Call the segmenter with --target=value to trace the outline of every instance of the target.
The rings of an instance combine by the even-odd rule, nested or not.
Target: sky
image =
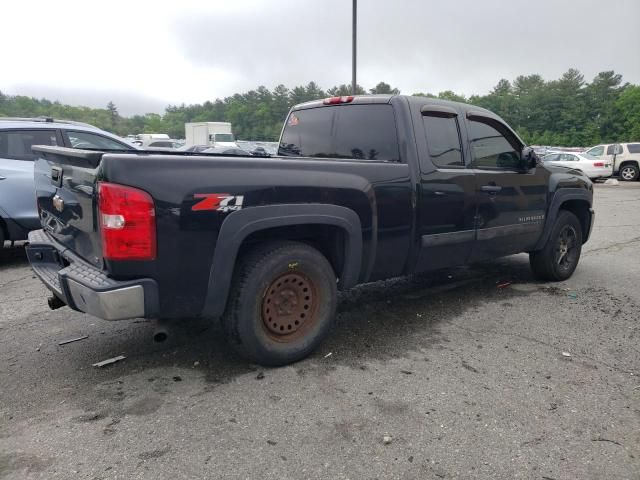
[[[164,2],[141,0],[100,2],[68,0],[44,1],[7,1],[2,8],[3,59],[0,69],[0,92],[40,97],[75,105],[103,107],[112,99],[122,115],[161,113],[168,104],[199,103],[251,90],[262,84],[270,89],[281,83],[290,88],[313,80],[325,89],[351,81],[351,0],[223,0]],[[487,93],[501,78],[514,79],[517,75],[539,73],[546,79],[555,79],[571,67],[579,69],[588,81],[600,71],[613,70],[623,75],[624,81],[640,85],[640,0],[358,0],[358,83],[368,89],[383,80],[405,93],[453,91],[467,95]]]

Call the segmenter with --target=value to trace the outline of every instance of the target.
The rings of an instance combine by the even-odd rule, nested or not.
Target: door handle
[[[0,180],[5,180],[6,178],[7,177],[1,176],[0,175]]]
[[[481,187],[481,191],[486,192],[490,194],[495,194],[501,191],[502,187],[501,186],[493,185],[485,185]]]

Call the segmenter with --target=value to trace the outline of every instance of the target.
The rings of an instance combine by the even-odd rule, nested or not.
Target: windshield
[[[219,134],[214,134],[214,142],[234,142],[235,140],[234,135],[229,133],[217,133]]]

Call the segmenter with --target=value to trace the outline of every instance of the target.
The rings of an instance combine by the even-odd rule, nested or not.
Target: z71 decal
[[[194,199],[201,199],[200,201],[192,206],[192,211],[212,211],[229,212],[242,209],[244,196],[240,195],[232,195],[225,193],[218,193],[214,194],[194,194]]]

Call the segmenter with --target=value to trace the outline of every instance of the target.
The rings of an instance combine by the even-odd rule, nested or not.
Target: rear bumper
[[[29,233],[29,244],[26,249],[31,268],[49,290],[73,309],[107,320],[116,320],[140,317],[153,318],[158,316],[158,291],[156,282],[151,279],[141,279],[122,281],[115,280],[107,276],[105,272],[94,267],[54,240],[42,230],[36,230]]]

